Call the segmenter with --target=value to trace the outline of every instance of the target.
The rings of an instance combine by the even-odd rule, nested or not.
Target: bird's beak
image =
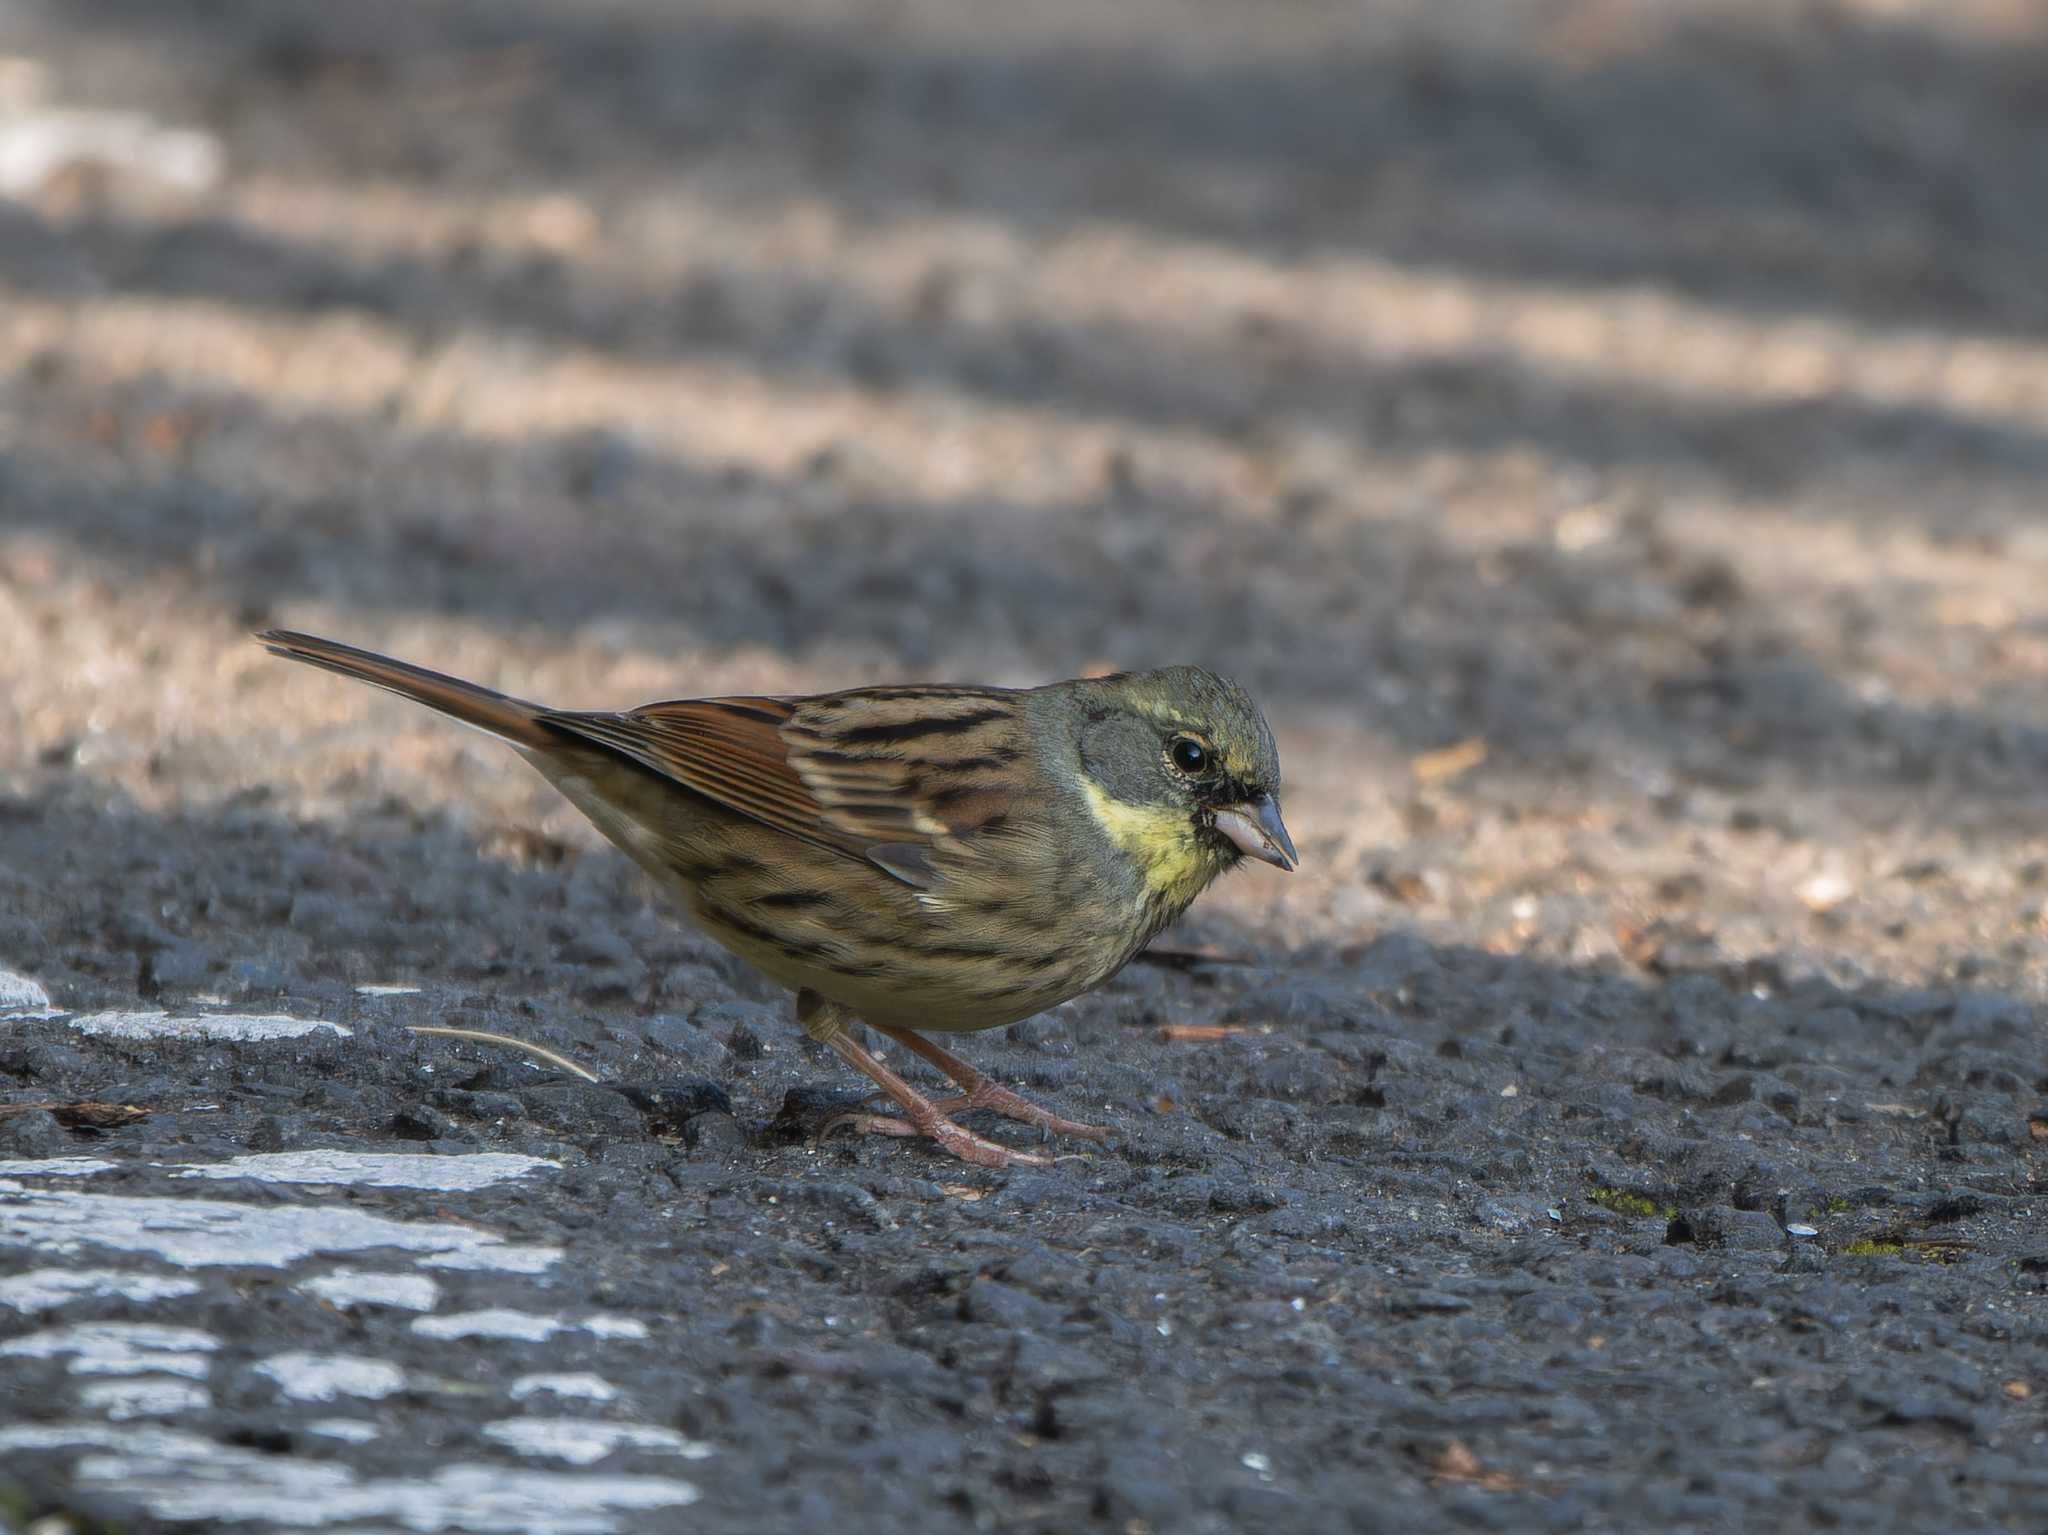
[[[1298,864],[1296,851],[1282,819],[1277,801],[1269,794],[1262,794],[1251,800],[1213,811],[1215,827],[1245,854],[1291,872]]]

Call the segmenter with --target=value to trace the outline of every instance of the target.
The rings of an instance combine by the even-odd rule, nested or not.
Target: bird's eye
[[[1183,735],[1174,738],[1169,744],[1169,757],[1174,766],[1183,773],[1191,776],[1200,774],[1207,770],[1210,762],[1210,752],[1201,742],[1192,737]]]

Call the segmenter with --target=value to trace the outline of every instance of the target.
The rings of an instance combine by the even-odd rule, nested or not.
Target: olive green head
[[[1272,733],[1260,710],[1238,684],[1199,668],[1179,666],[1058,685],[1066,728],[1078,757],[1081,783],[1095,817],[1115,843],[1137,860],[1151,886],[1190,899],[1203,885],[1247,855],[1288,871],[1298,861],[1279,809],[1280,769]]]

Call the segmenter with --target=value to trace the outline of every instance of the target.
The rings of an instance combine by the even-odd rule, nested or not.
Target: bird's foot
[[[970,1132],[952,1120],[901,1077],[840,1029],[823,1035],[824,1042],[850,1064],[873,1080],[897,1104],[901,1117],[854,1112],[832,1117],[821,1130],[821,1136],[835,1128],[850,1127],[862,1133],[928,1137],[950,1154],[972,1164],[994,1168],[1047,1165],[1045,1158],[1014,1150]]]
[[[981,1109],[1011,1120],[1035,1126],[1045,1133],[1075,1137],[1108,1144],[1116,1139],[1116,1132],[1110,1128],[1067,1119],[1026,1099],[1009,1089],[984,1079],[975,1089],[954,1097],[935,1102],[934,1107],[943,1115],[949,1116],[970,1110]]]
[[[1109,1128],[1068,1119],[1027,1100],[1015,1092],[994,1082],[980,1071],[912,1030],[882,1026],[879,1030],[941,1071],[963,1090],[960,1095],[934,1105],[940,1113],[948,1115],[971,1109],[982,1109],[1038,1128],[1044,1133],[1071,1136],[1101,1143],[1113,1142],[1116,1133]]]
[[[1048,1165],[1046,1158],[1013,1149],[974,1134],[937,1111],[938,1105],[929,1105],[934,1111],[927,1123],[914,1123],[909,1119],[888,1115],[845,1113],[833,1116],[820,1130],[820,1139],[836,1130],[845,1129],[855,1133],[930,1138],[949,1154],[975,1165],[996,1168]]]

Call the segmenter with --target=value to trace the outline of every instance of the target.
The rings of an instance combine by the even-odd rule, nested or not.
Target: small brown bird
[[[1248,856],[1290,871],[1297,856],[1280,814],[1277,750],[1263,716],[1239,686],[1199,668],[1177,667],[1015,689],[936,685],[880,686],[807,697],[734,697],[660,702],[623,712],[560,712],[337,642],[281,630],[257,636],[273,652],[388,689],[505,740],[677,899],[703,931],[795,992],[798,1023],[881,1087],[902,1115],[853,1115],[860,1131],[929,1137],[955,1156],[989,1167],[1044,1161],[967,1131],[949,1116],[979,1108],[1056,1133],[1106,1140],[1110,1133],[1034,1106],[920,1035],[1001,1027],[1091,989],[1116,973],[1218,876]],[[858,1018],[942,1071],[962,1092],[935,1104],[862,1045],[848,1025]]]

